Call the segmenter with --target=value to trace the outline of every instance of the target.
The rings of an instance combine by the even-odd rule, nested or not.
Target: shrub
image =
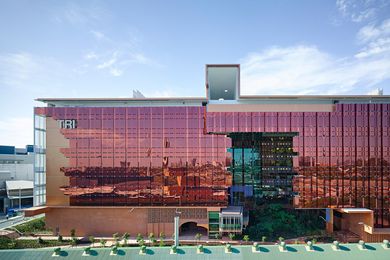
[[[113,236],[114,241],[118,241],[119,237],[119,234],[118,233],[114,233]]]
[[[62,235],[59,235],[58,237],[58,241],[61,242],[63,242],[63,238]]]
[[[199,242],[202,236],[202,234],[201,233],[197,233],[195,236],[195,239]]]
[[[141,233],[138,233],[136,237],[136,241],[138,242],[143,239],[143,235],[142,237]]]
[[[124,241],[124,246],[128,245],[127,244],[128,239],[130,238],[130,234],[126,232],[127,233],[124,233],[122,237]]]
[[[22,233],[32,233],[42,231],[47,231],[47,229],[45,227],[45,219],[43,216],[42,218],[34,219],[25,223],[15,226],[16,229]]]
[[[72,246],[76,246],[78,243],[78,239],[76,237],[72,237],[71,242]]]
[[[95,242],[95,237],[93,236],[89,236],[89,238],[88,238],[92,246],[93,246],[93,245]]]
[[[75,229],[71,229],[70,231],[70,235],[71,237],[75,237],[76,235],[76,230]]]
[[[45,243],[44,242],[44,241],[40,236],[38,239],[38,243],[41,244]]]
[[[160,239],[159,244],[160,248],[161,247],[165,246],[164,240],[162,239]]]

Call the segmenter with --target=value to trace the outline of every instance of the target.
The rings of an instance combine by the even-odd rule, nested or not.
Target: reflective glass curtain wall
[[[293,149],[298,155],[293,157],[293,166],[296,173],[293,180],[293,192],[297,194],[296,207],[303,208],[350,207],[362,207],[374,209],[375,227],[390,227],[390,189],[390,104],[336,104],[334,112],[281,112],[277,113],[269,112],[221,112],[207,113],[207,133],[257,132],[295,132],[299,134],[293,138]]]
[[[34,206],[44,205],[46,201],[46,119],[43,115],[34,114],[34,142],[35,146],[34,151],[35,151],[34,170],[34,198],[33,200]]]
[[[59,124],[61,134],[69,141],[69,147],[64,147],[60,150],[69,160],[69,165],[61,165],[61,171],[70,179],[70,185],[64,185],[61,189],[65,195],[70,196],[70,204],[79,206],[83,205],[112,206],[138,205],[142,206],[163,205],[176,205],[224,206],[228,204],[227,191],[231,184],[231,175],[226,169],[226,150],[229,145],[229,140],[223,136],[204,135],[204,107],[198,107],[79,107],[60,107],[36,108],[36,113],[56,120]],[[69,128],[64,120],[70,120]]]
[[[293,191],[297,196],[297,207],[304,208],[348,207],[366,207],[374,210],[376,227],[389,227],[390,213],[389,185],[390,177],[390,104],[336,104],[333,112],[206,112],[204,107],[58,107],[36,108],[35,113],[58,120],[77,120],[77,129],[59,129],[63,136],[69,140],[70,146],[60,150],[70,161],[69,165],[61,165],[61,171],[70,178],[70,185],[61,187],[65,194],[70,196],[72,205],[228,205],[228,190],[232,183],[231,174],[226,170],[230,165],[231,159],[227,151],[232,145],[228,134],[237,132],[266,133],[298,133],[293,138],[293,151],[298,155],[293,157],[293,169],[296,174],[293,179]]]

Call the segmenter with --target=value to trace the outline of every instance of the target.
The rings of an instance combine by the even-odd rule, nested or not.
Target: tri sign
[[[67,129],[73,129],[77,128],[77,120],[73,119],[67,119],[65,120],[57,120],[58,125],[60,128]]]

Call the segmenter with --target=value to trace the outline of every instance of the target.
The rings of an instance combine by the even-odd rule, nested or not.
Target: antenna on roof
[[[145,96],[138,90],[133,90],[133,98],[145,98]]]

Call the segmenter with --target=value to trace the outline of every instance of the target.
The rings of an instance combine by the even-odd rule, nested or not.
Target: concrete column
[[[177,248],[179,245],[179,216],[175,216],[174,219],[174,244]]]
[[[331,209],[327,208],[326,211],[326,229],[327,233],[333,233],[334,229],[333,231],[334,224],[333,217],[334,219],[333,214],[333,209]]]

